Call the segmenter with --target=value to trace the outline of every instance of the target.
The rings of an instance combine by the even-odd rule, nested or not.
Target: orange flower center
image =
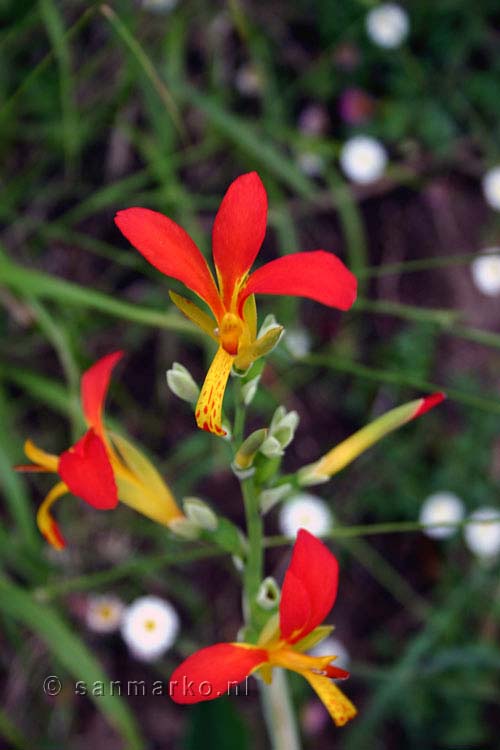
[[[238,316],[233,313],[225,313],[220,324],[219,333],[220,344],[226,352],[234,356],[238,353],[239,342],[244,328],[244,323]]]

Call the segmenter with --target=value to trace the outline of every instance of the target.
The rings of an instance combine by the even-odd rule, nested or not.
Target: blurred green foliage
[[[138,703],[115,696],[95,700],[93,708],[69,692],[51,703],[40,688],[45,675],[61,672],[72,679],[103,680],[103,670],[120,679],[139,670],[117,640],[97,639],[86,632],[79,609],[85,592],[114,590],[127,601],[151,590],[175,602],[185,625],[175,652],[139,674],[166,679],[174,665],[197,646],[234,638],[241,623],[237,577],[230,560],[201,545],[173,542],[162,529],[122,508],[110,515],[90,512],[73,499],[57,510],[70,542],[69,551],[56,559],[38,536],[33,517],[47,484],[43,476],[29,482],[12,472],[28,435],[46,449],[61,452],[82,429],[77,393],[80,374],[96,357],[121,345],[130,356],[113,385],[108,414],[150,451],[177,494],[201,493],[239,525],[243,520],[237,487],[228,472],[226,446],[195,430],[191,414],[167,393],[164,373],[174,360],[182,361],[201,379],[209,354],[204,343],[168,304],[169,282],[127,246],[112,224],[114,210],[137,204],[163,211],[185,227],[208,255],[212,217],[229,182],[244,170],[258,169],[270,197],[270,229],[264,251],[266,257],[322,246],[339,253],[363,280],[360,304],[345,316],[287,300],[259,301],[259,315],[272,310],[286,327],[309,327],[314,352],[299,363],[282,346],[272,357],[254,407],[258,427],[280,402],[298,410],[303,421],[284,465],[292,471],[391,406],[437,385],[448,391],[450,403],[390,437],[320,491],[344,525],[416,520],[424,497],[442,488],[459,494],[470,512],[481,505],[499,505],[498,378],[500,338],[497,314],[472,287],[466,265],[469,255],[498,234],[499,222],[484,211],[478,179],[500,157],[498,28],[500,13],[496,0],[407,2],[411,26],[409,41],[396,51],[379,49],[367,39],[364,23],[370,0],[258,3],[182,1],[169,13],[154,12],[141,2],[100,3],[6,0],[0,6],[0,302],[4,313],[0,319],[0,480],[6,501],[0,523],[0,668],[5,675],[0,730],[9,748],[100,747],[106,732],[93,711],[101,712],[116,732],[117,748],[262,746],[261,718],[255,695],[179,711],[163,697],[150,716]],[[334,742],[338,748],[493,749],[498,738],[499,652],[498,563],[483,568],[464,548],[461,534],[441,544],[414,533],[333,542],[342,563],[342,587],[333,619],[353,658],[349,689],[360,710],[358,719],[341,731],[323,725],[305,738],[308,748]],[[351,186],[340,174],[337,158],[344,139],[360,131],[382,138],[392,157],[386,178],[374,189]],[[374,112],[365,124],[353,127],[339,115],[339,96],[354,85],[373,97]],[[298,125],[301,112],[310,104],[324,106],[328,125],[318,134],[305,133]],[[299,168],[302,153],[321,155],[324,172],[313,178]],[[299,714],[313,697],[303,680],[293,684]],[[237,73],[245,68],[256,74],[256,90],[238,88]],[[283,550],[269,552],[269,573],[283,573]],[[119,558],[109,555],[114,533],[122,542]],[[470,234],[458,241],[463,212]]]

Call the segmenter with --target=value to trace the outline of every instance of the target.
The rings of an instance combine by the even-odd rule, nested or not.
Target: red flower
[[[349,673],[330,664],[336,655],[316,657],[302,653],[328,635],[332,628],[321,624],[330,611],[336,598],[338,581],[338,563],[323,543],[302,528],[298,534],[291,561],[284,579],[279,610],[279,624],[273,622],[265,627],[257,644],[237,643],[221,643],[203,649],[189,656],[174,672],[170,681],[170,694],[175,702],[189,704],[212,699],[227,694],[230,688],[258,669],[265,682],[272,682],[272,667],[282,667],[300,673],[313,687],[337,725],[343,725],[357,714],[354,706],[330,679],[347,679]]]
[[[102,358],[83,374],[81,384],[81,398],[83,413],[89,429],[78,442],[59,456],[47,453],[36,446],[28,439],[23,449],[33,465],[15,467],[20,471],[57,473],[61,479],[46,496],[37,513],[37,522],[41,532],[54,547],[61,550],[66,544],[50,511],[54,502],[69,492],[82,499],[96,509],[105,510],[114,508],[120,500],[142,513],[161,523],[167,524],[174,518],[183,517],[168,488],[149,461],[125,439],[106,430],[102,420],[102,413],[112,371],[124,354],[120,350]]]
[[[257,358],[267,353],[279,339],[282,330],[279,325],[257,340],[257,321],[254,294],[292,295],[310,298],[326,305],[346,310],[353,304],[356,296],[356,279],[334,254],[321,250],[284,256],[268,263],[248,275],[263,242],[267,220],[267,196],[259,176],[253,172],[238,177],[230,186],[217,213],[213,228],[213,253],[217,282],[198,248],[184,230],[164,215],[144,208],[132,208],[118,212],[114,221],[125,236],[151,264],[166,275],[181,281],[208,305],[211,316],[192,302],[172,292],[170,297],[180,310],[218,343],[219,348],[206,377],[196,409],[196,419],[199,427],[220,435],[224,434],[221,422],[223,396],[232,365],[243,371]]]

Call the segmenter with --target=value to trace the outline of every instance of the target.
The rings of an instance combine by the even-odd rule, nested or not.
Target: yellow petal
[[[240,370],[247,370],[250,365],[257,359],[271,352],[278,343],[283,332],[284,328],[278,325],[270,329],[262,336],[248,346],[239,347],[238,354],[235,360],[235,366]]]
[[[35,464],[39,465],[48,472],[57,473],[57,471],[59,460],[59,456],[47,453],[35,445],[30,440],[26,440],[24,447],[24,451],[27,457]]]
[[[277,643],[280,639],[280,630],[279,613],[274,613],[269,619],[263,628],[260,634],[257,645],[265,648]]]
[[[334,629],[334,626],[328,625],[322,625],[317,627],[309,634],[294,644],[294,649],[300,652],[307,651],[311,649],[328,636],[329,636]]]
[[[216,323],[213,318],[202,310],[195,304],[191,301],[171,291],[170,290],[169,295],[172,301],[182,313],[192,321],[196,325],[209,335],[213,340],[218,341],[217,337],[215,333]]]
[[[182,513],[176,504],[173,494],[149,459],[126,439],[112,432],[107,432],[114,446],[119,451],[119,459],[114,455],[111,460],[117,484],[119,500],[155,521],[167,526],[173,519],[182,517]]]
[[[248,327],[249,331],[250,341],[249,343],[255,340],[257,335],[257,312],[255,299],[255,295],[251,294],[245,301],[243,312],[243,317]]]
[[[226,434],[222,427],[222,404],[226,386],[234,358],[221,347],[219,347],[205,379],[195,411],[196,421],[199,428],[221,436]]]
[[[367,425],[333,448],[315,463],[302,467],[299,471],[299,481],[301,485],[311,485],[323,482],[341,470],[374,444],[390,433],[424,412],[423,406],[426,401],[431,401],[431,396],[426,399],[417,399],[395,408],[386,413]]]
[[[301,673],[304,677],[311,685],[325,706],[336,725],[341,726],[345,724],[357,715],[357,711],[352,703],[337,686],[328,677],[307,671]]]
[[[41,532],[48,542],[55,548],[59,550],[65,548],[65,543],[57,525],[50,512],[51,507],[60,497],[69,492],[68,488],[64,482],[59,482],[50,491],[40,506],[37,513],[37,524]]]

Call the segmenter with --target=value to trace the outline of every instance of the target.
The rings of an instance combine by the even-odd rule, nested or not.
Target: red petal
[[[239,176],[229,187],[222,201],[213,226],[213,256],[221,280],[223,297],[226,307],[229,309],[234,288],[237,281],[248,273],[260,249],[266,232],[267,214],[267,197],[265,189],[257,173],[253,172]]]
[[[188,657],[171,675],[169,693],[171,698],[177,703],[190,704],[213,699],[229,694],[234,691],[235,686],[243,680],[259,665],[267,661],[268,657],[265,650],[254,647],[228,643],[221,643],[200,650]]]
[[[208,266],[199,249],[187,233],[178,225],[163,214],[147,209],[136,207],[119,211],[115,217],[115,222],[119,229],[135,248],[155,267],[166,275],[179,280],[203,299],[210,307],[217,319],[223,314],[222,308],[215,282]]]
[[[268,263],[255,271],[250,277],[240,297],[240,305],[251,294],[291,295],[310,298],[326,305],[344,310],[350,309],[356,298],[357,286],[356,278],[336,256],[323,250],[298,253],[282,257]]]
[[[321,624],[333,606],[336,597],[338,584],[338,564],[336,559],[322,542],[302,528],[298,533],[289,567],[285,575],[280,602],[280,627],[282,637],[290,643],[295,643]],[[308,608],[304,603],[304,591],[308,599]]]
[[[326,676],[333,679],[347,679],[350,677],[350,673],[347,671],[334,665],[328,665],[325,670]]]
[[[81,382],[81,396],[83,412],[88,425],[95,428],[97,432],[102,432],[102,412],[113,368],[124,355],[124,351],[117,351],[101,358],[83,374]]]
[[[82,499],[97,509],[104,510],[115,508],[118,502],[117,489],[112,468],[103,442],[93,429],[89,429],[85,435],[71,448],[61,455],[57,472],[73,494]]]
[[[418,418],[439,404],[446,399],[446,395],[442,392],[437,392],[426,397],[422,399],[419,406],[413,415],[412,419]]]

